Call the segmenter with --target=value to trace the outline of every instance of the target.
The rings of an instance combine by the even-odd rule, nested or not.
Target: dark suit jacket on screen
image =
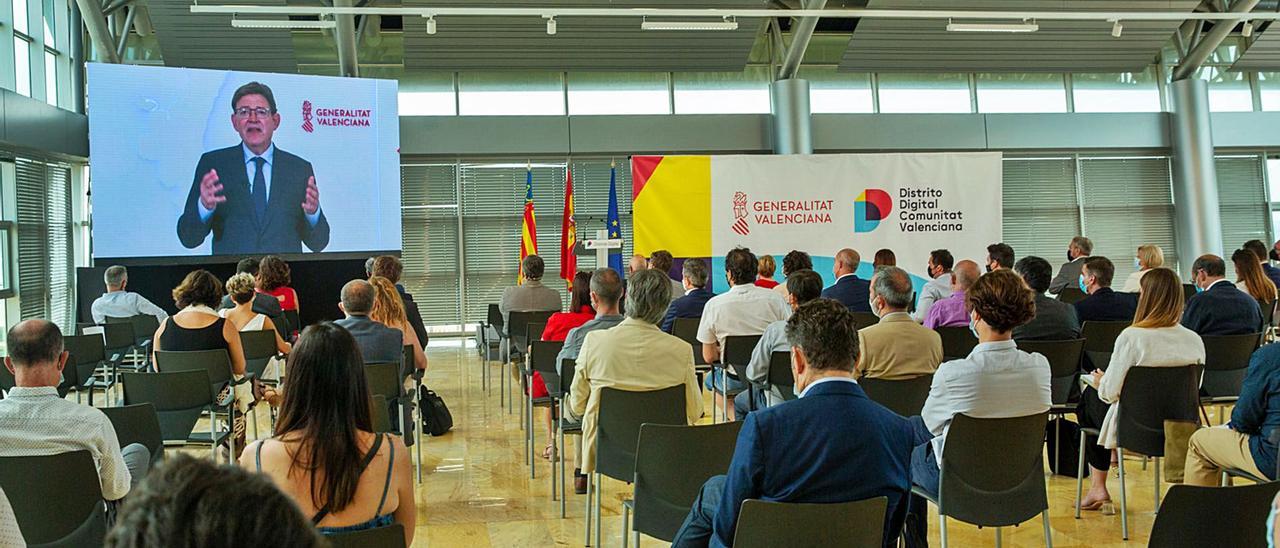
[[[821,298],[828,298],[836,300],[845,305],[852,312],[871,312],[869,301],[869,281],[861,279],[855,275],[849,275],[837,280],[834,285],[823,290],[821,294]]]
[[[251,186],[246,169],[242,143],[231,147],[204,153],[198,162],[193,183],[177,226],[177,233],[182,244],[189,249],[202,245],[209,233],[213,232],[212,255],[235,254],[302,253],[303,243],[314,252],[323,251],[329,240],[330,228],[322,209],[315,228],[308,223],[301,206],[304,200],[307,180],[314,174],[310,163],[277,147],[274,151],[271,180],[265,219],[257,219],[252,205]],[[218,205],[207,223],[201,221],[198,209],[201,178],[211,170],[216,170],[226,201]]]
[[[1193,296],[1187,303],[1182,320],[1182,325],[1203,336],[1210,336],[1244,334],[1262,332],[1262,317],[1259,305],[1253,297],[1237,288],[1232,283],[1223,281],[1216,283],[1206,290]]]

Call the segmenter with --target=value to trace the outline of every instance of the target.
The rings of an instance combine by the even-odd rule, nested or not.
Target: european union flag
[[[610,186],[609,195],[609,202],[606,222],[609,239],[619,239],[622,237],[620,228],[618,206],[616,194],[616,167],[611,166]],[[608,267],[614,269],[618,274],[620,278],[623,276],[622,255],[620,249],[609,253]]]

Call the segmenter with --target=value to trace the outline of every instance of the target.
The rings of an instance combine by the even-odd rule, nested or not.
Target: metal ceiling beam
[[[912,10],[853,8],[822,10],[752,9],[636,8],[538,8],[418,7],[338,7],[291,5],[283,6],[244,5],[225,4],[221,5],[191,5],[190,13],[216,14],[299,15],[325,16],[344,15],[442,16],[587,17],[657,17],[718,18],[731,17],[754,18],[801,17],[930,20],[955,19],[989,21],[1021,21],[1025,19],[1060,21],[1185,21],[1189,20],[1230,22],[1280,20],[1280,13],[1195,12],[1159,11],[1047,11],[1025,10],[1017,11],[945,10]]]
[[[138,11],[138,7],[130,7],[124,20],[122,29],[118,35],[118,41],[116,49],[116,53],[119,58],[123,59],[127,46],[129,34],[129,30],[133,25]]]
[[[1235,22],[1219,21],[1209,32],[1205,33],[1202,37],[1174,69],[1171,77],[1172,81],[1182,80],[1192,77],[1220,44],[1234,30]],[[1237,0],[1226,13],[1250,15],[1250,11],[1258,4],[1260,0]]]
[[[346,13],[344,14],[335,14],[334,18],[336,25],[334,32],[341,76],[350,77],[358,77],[357,35],[355,29],[354,14]],[[334,8],[353,8],[354,4],[352,0],[334,0]]]
[[[790,46],[787,50],[777,75],[777,80],[785,80],[793,78],[798,70],[820,17],[811,16],[800,18],[794,28],[792,41]],[[826,0],[807,0],[804,4],[804,10],[822,10],[826,4]]]
[[[76,0],[76,4],[80,12],[84,25],[94,44],[94,48],[99,54],[101,61],[112,63],[120,63],[120,57],[117,53],[113,37],[102,9],[102,5],[96,0]]]

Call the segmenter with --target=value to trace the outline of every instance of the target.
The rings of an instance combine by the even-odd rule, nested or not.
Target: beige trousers
[[[1223,469],[1232,468],[1241,470],[1260,477],[1266,477],[1255,464],[1249,448],[1248,436],[1223,426],[1199,429],[1191,436],[1185,467],[1185,483],[1190,485],[1211,486],[1220,486],[1221,473]]]

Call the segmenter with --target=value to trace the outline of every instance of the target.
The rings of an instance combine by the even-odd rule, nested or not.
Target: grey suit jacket
[[[1062,265],[1058,273],[1052,280],[1049,287],[1048,292],[1055,295],[1059,293],[1066,287],[1077,287],[1084,262],[1088,257],[1084,256]]]
[[[372,320],[366,316],[350,316],[335,322],[349,331],[355,339],[360,349],[363,360],[367,363],[400,363],[403,358],[403,341],[404,335],[400,330],[394,329]]]
[[[560,292],[544,285],[540,280],[526,280],[523,285],[508,287],[504,289],[499,308],[503,316],[504,326],[509,325],[509,312],[514,311],[560,311],[562,306]]]

